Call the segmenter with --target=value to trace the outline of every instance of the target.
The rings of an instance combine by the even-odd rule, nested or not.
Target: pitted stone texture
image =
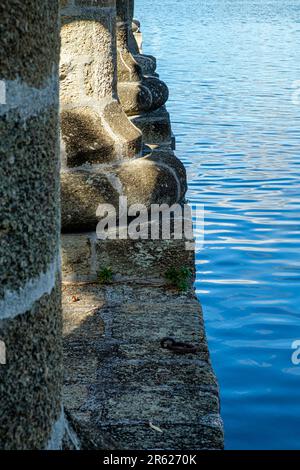
[[[139,65],[141,68],[143,75],[155,75],[156,67],[156,59],[152,56],[141,54],[134,54],[133,56],[135,60]]]
[[[44,449],[50,436],[53,424],[57,421],[61,412],[61,386],[62,380],[61,357],[61,329],[60,284],[58,280],[56,286],[50,294],[44,296],[34,304],[31,310],[10,320],[1,320],[0,325],[0,339],[6,343],[7,364],[0,367],[0,393],[1,397],[0,418],[0,449],[5,450]]]
[[[165,273],[171,267],[178,269],[183,266],[190,268],[193,272],[193,266],[194,256],[193,252],[186,250],[185,240],[110,240],[100,241],[96,242],[96,262],[99,267],[111,266],[114,273],[122,278],[130,276],[136,279],[141,278],[161,278],[165,279]],[[125,260],[130,258],[130,264]]]
[[[150,111],[158,109],[165,104],[168,98],[169,94],[166,84],[161,81],[156,77],[144,76],[142,69],[131,53],[129,46],[129,36],[132,35],[131,22],[131,18],[129,18],[129,6],[127,0],[119,0],[117,3],[117,38],[118,52],[117,56],[118,68],[118,89],[121,103],[127,115],[137,114],[141,112]],[[144,93],[142,93],[143,88],[147,88],[151,96],[151,105],[149,106],[148,101],[144,101],[145,99]],[[141,86],[132,87],[129,82],[138,84]],[[134,50],[135,54],[138,54],[138,50]]]
[[[117,99],[115,28],[115,9],[103,7],[114,6],[114,2],[92,2],[82,1],[77,3],[78,7],[63,10],[62,17],[62,49],[60,69],[61,87],[62,137],[64,150],[63,163],[70,167],[77,166],[87,163],[105,163],[135,156],[140,153],[142,145],[142,137],[140,132],[128,119]],[[95,8],[85,8],[91,5]]]
[[[176,203],[181,202],[187,190],[186,175],[185,169],[181,162],[173,155],[161,153],[154,156],[150,155],[133,161],[129,163],[124,163],[117,172],[119,178],[122,183],[124,195],[128,196],[128,205],[137,204],[142,204],[149,208],[153,204],[167,204],[171,206]]]
[[[128,81],[120,82],[118,86],[118,90],[120,101],[124,110],[129,117],[143,112],[150,112],[158,109],[165,104],[169,96],[169,92],[167,86],[157,78],[148,76],[143,78],[141,81]]]
[[[36,116],[29,118],[25,121],[20,118],[17,110],[11,111],[0,117],[0,179],[3,183],[0,190],[0,209],[2,216],[0,224],[0,298],[4,295],[5,290],[17,290],[33,278],[37,278],[41,272],[46,272],[49,266],[57,256],[59,235],[59,214],[58,197],[59,193],[58,142],[57,128],[58,116],[56,108],[50,108]]]
[[[26,3],[21,0],[1,0],[0,5],[1,29],[0,52],[1,61],[0,64],[0,80],[14,80],[19,78],[30,86],[40,88],[44,85],[47,80],[57,66],[59,50],[59,38],[57,24],[57,20],[59,5],[58,0],[28,0]]]
[[[130,281],[139,284],[147,283],[166,284],[165,273],[171,267],[179,269],[183,266],[189,268],[194,274],[194,252],[186,249],[186,240],[97,240],[94,232],[82,234],[62,234],[62,260],[63,282],[70,283],[96,282],[98,278],[98,274],[103,268],[111,267],[114,279],[117,283]]]
[[[172,154],[165,152],[156,152],[154,156],[150,155],[116,165],[101,167],[97,168],[91,165],[63,171],[61,175],[62,197],[62,226],[63,232],[89,230],[95,230],[99,219],[96,215],[97,209],[100,204],[113,204],[118,214],[119,206],[119,196],[127,196],[129,205],[142,204],[148,209],[154,204],[166,204],[171,205],[182,202],[187,188],[185,169],[181,162]]]
[[[113,29],[113,18],[112,14],[108,15],[106,10],[100,7],[93,9],[83,9],[81,15],[68,15],[63,13],[62,18],[61,43],[61,100],[63,104],[68,104],[72,103],[79,104],[88,97],[98,100],[102,99],[108,96],[112,97],[116,86],[116,77],[114,61],[115,59],[112,43],[114,34]]]
[[[144,142],[149,145],[167,145],[171,146],[172,142],[172,134],[170,118],[169,114],[164,106],[163,107],[153,112],[138,115],[130,117],[132,122],[142,133],[143,135]]]
[[[61,127],[64,138],[66,161],[67,166],[72,167],[81,165],[85,163],[104,163],[116,158],[115,148],[113,139],[108,135],[99,118],[99,114],[87,107],[85,108],[76,108],[62,111],[61,116]]]
[[[103,448],[103,438],[109,443],[106,448],[131,449],[158,449],[162,450],[219,449],[223,447],[223,428],[219,413],[219,403],[218,386],[210,365],[200,305],[191,292],[182,296],[158,287],[137,287],[124,284],[110,287],[88,286],[66,287],[64,293],[65,303],[65,363],[66,377],[64,391],[66,409],[71,411],[73,420],[88,438],[84,448]],[[182,357],[160,347],[161,334],[201,345],[199,353]],[[75,303],[70,301],[75,294],[80,300]],[[153,429],[152,424],[162,431]]]
[[[87,234],[62,234],[61,247],[64,281],[71,279],[74,281],[74,277],[80,281],[85,281],[91,276],[92,266],[92,262],[91,258],[92,256],[90,240]]]
[[[1,24],[0,45],[0,80],[4,82],[6,93],[6,104],[0,107],[0,181],[0,209],[1,215],[0,232],[0,340],[6,344],[6,365],[0,366],[0,448],[7,450],[44,449],[61,414],[61,329],[60,280],[57,273],[60,224],[59,207],[58,82],[59,41],[58,15],[59,1],[51,0],[3,1],[0,5]]]
[[[142,84],[144,83],[138,82],[123,82],[119,83],[118,88],[118,93],[121,104],[123,108],[127,115],[133,115],[142,112],[146,112],[150,110],[152,106],[152,95],[149,89]]]
[[[152,97],[152,106],[150,110],[148,111],[153,111],[160,108],[165,104],[169,97],[169,91],[167,85],[156,77],[144,77],[143,82],[144,86],[145,86],[151,91]]]
[[[119,200],[119,194],[113,186],[104,172],[97,172],[92,169],[77,169],[70,171],[62,172],[61,176],[62,208],[62,229],[65,233],[67,231],[90,230],[95,230],[98,222],[96,214],[99,204],[104,204],[109,203],[118,208]]]
[[[131,450],[138,450],[142,449],[155,451],[156,450],[180,451],[203,450],[219,450],[223,449],[224,436],[222,429],[222,423],[217,415],[214,420],[210,414],[207,419],[196,425],[189,424],[185,425],[178,424],[174,425],[163,425],[160,432],[151,428],[149,424],[120,424],[103,426],[102,432],[109,432],[112,439],[122,443],[122,449]]]

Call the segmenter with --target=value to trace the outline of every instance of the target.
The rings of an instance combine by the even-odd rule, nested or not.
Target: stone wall
[[[99,203],[111,203],[120,217],[119,196],[127,197],[127,204],[143,204],[149,211],[152,204],[183,205],[187,186],[185,169],[174,153],[175,144],[168,113],[165,106],[168,96],[167,86],[158,78],[155,58],[142,54],[137,41],[141,42],[140,24],[133,20],[133,1],[117,0],[116,8],[104,9],[102,2],[87,10],[68,5],[63,12],[63,58],[70,42],[68,36],[73,28],[79,44],[92,44],[102,57],[90,61],[94,68],[105,58],[107,45],[114,50],[115,63],[102,68],[101,96],[106,96],[106,103],[118,102],[116,119],[140,135],[140,144],[126,160],[124,151],[114,152],[118,139],[110,133],[111,147],[100,153],[81,152],[78,160],[78,143],[83,141],[83,128],[74,130],[72,119],[69,124],[70,134],[62,133],[64,148],[75,148],[72,159],[66,159],[66,166],[62,173],[63,196],[62,227],[64,339],[64,403],[68,417],[78,435],[83,449],[162,450],[219,449],[223,448],[223,430],[217,381],[212,369],[206,340],[201,307],[195,295],[193,284],[195,269],[194,252],[186,249],[194,240],[164,240],[160,233],[158,239],[136,240],[122,238],[103,240],[97,238],[96,227],[100,217],[97,207]],[[74,79],[74,65],[63,70],[63,107],[70,107],[73,97],[79,94],[78,80]],[[182,356],[161,347],[161,341],[165,336],[193,345],[196,351]],[[166,274],[170,269],[176,272],[190,272],[184,292],[168,283]],[[99,35],[92,35],[101,26],[108,14],[110,18],[105,44]],[[78,107],[76,112],[85,118],[99,98],[95,95],[92,101],[85,101],[85,109]],[[94,121],[98,132],[106,133],[108,127],[102,118]],[[86,86],[93,90],[93,71],[86,75]],[[69,55],[72,64],[77,64],[78,59],[75,48]],[[116,87],[105,95],[105,83],[113,83]],[[67,16],[74,19],[68,23],[68,33],[64,32]],[[106,280],[101,277],[102,270],[111,273]],[[75,17],[80,18],[81,32],[76,27]],[[99,100],[97,112],[102,108]]]

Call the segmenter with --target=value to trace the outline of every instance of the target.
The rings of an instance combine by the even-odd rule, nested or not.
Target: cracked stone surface
[[[64,404],[71,421],[86,449],[122,449],[130,450],[143,449],[150,450],[221,449],[223,445],[223,428],[219,413],[220,409],[218,386],[211,366],[204,328],[201,307],[192,290],[183,295],[169,288],[154,285],[136,286],[127,284],[103,286],[92,284],[65,286],[63,291],[65,380],[64,385]],[[198,345],[200,351],[196,354],[179,355],[161,348],[160,340],[167,336]]]

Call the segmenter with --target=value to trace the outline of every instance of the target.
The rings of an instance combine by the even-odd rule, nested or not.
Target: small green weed
[[[99,283],[102,284],[111,284],[113,280],[113,272],[111,268],[103,268],[98,274]]]
[[[169,281],[172,286],[176,287],[179,291],[183,292],[187,291],[189,286],[189,282],[192,277],[192,273],[190,269],[185,267],[177,268],[171,267],[173,268],[169,268],[165,274],[166,279]]]

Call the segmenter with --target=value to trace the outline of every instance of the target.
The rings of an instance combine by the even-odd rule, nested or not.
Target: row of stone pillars
[[[0,80],[5,90],[4,99],[0,104],[0,129],[3,136],[0,142],[0,201],[1,207],[0,242],[0,449],[60,449],[64,446],[78,448],[79,443],[64,411],[61,395],[63,378],[62,365],[62,345],[60,235],[62,229],[63,282],[80,286],[95,282],[104,259],[109,263],[111,259],[122,258],[129,245],[102,244],[94,237],[98,221],[97,210],[100,203],[111,204],[118,210],[120,196],[127,197],[128,204],[143,204],[149,209],[152,204],[167,204],[182,203],[186,192],[186,175],[184,167],[174,154],[174,146],[169,117],[164,105],[168,98],[168,88],[157,76],[155,58],[141,53],[139,23],[133,20],[134,0],[33,0],[29,2],[1,0],[0,15],[3,26],[0,41]],[[145,246],[132,249],[142,271],[150,271]],[[212,409],[216,415],[218,407],[216,384],[208,364],[208,387],[212,387]],[[122,267],[140,274],[126,255]],[[162,270],[163,262],[154,253],[155,270]],[[217,424],[218,437],[216,447],[221,446],[221,425]],[[207,348],[204,340],[203,360],[207,360]],[[194,315],[194,299],[190,304],[190,314]],[[186,366],[179,364],[178,373]],[[183,262],[177,252],[179,266]],[[159,292],[163,303],[165,293]]]
[[[150,141],[145,140],[141,131],[133,122],[144,121],[146,113],[159,112],[153,119],[165,126],[160,139],[163,145],[170,136],[168,118],[164,109],[159,113],[168,96],[167,86],[155,76],[155,59],[140,53],[132,31],[133,1],[124,0],[81,0],[47,0],[26,2],[3,0],[0,7],[1,20],[4,27],[0,42],[0,79],[5,88],[5,101],[0,103],[1,133],[1,208],[0,245],[1,271],[0,330],[1,352],[5,351],[0,368],[0,448],[40,448],[59,445],[65,422],[61,407],[60,390],[62,382],[59,239],[60,225],[59,186],[59,139],[58,65],[60,60],[61,179],[61,220],[63,232],[87,232],[97,227],[96,209],[101,202],[108,202],[118,207],[119,195],[127,195],[129,202],[149,204],[164,201],[176,202],[182,198],[185,191],[184,169],[170,152],[154,155],[146,144],[151,143],[151,129],[148,133]],[[182,188],[178,190],[178,179],[182,180]],[[157,179],[163,189],[155,188]],[[57,30],[61,18],[61,31]]]
[[[96,213],[99,203],[114,203],[117,207],[119,196],[127,196],[129,204],[137,203],[147,205],[165,202],[176,203],[183,199],[186,188],[184,168],[170,150],[171,136],[169,118],[164,106],[168,96],[167,86],[153,74],[155,70],[155,61],[150,57],[137,53],[137,47],[132,30],[132,3],[127,0],[118,0],[117,5],[111,1],[100,2],[75,0],[75,2],[65,2],[61,14],[62,19],[61,86],[62,132],[63,152],[62,181],[62,231],[94,230],[97,223]],[[153,152],[153,145],[164,152]],[[156,183],[159,178],[161,191]]]

